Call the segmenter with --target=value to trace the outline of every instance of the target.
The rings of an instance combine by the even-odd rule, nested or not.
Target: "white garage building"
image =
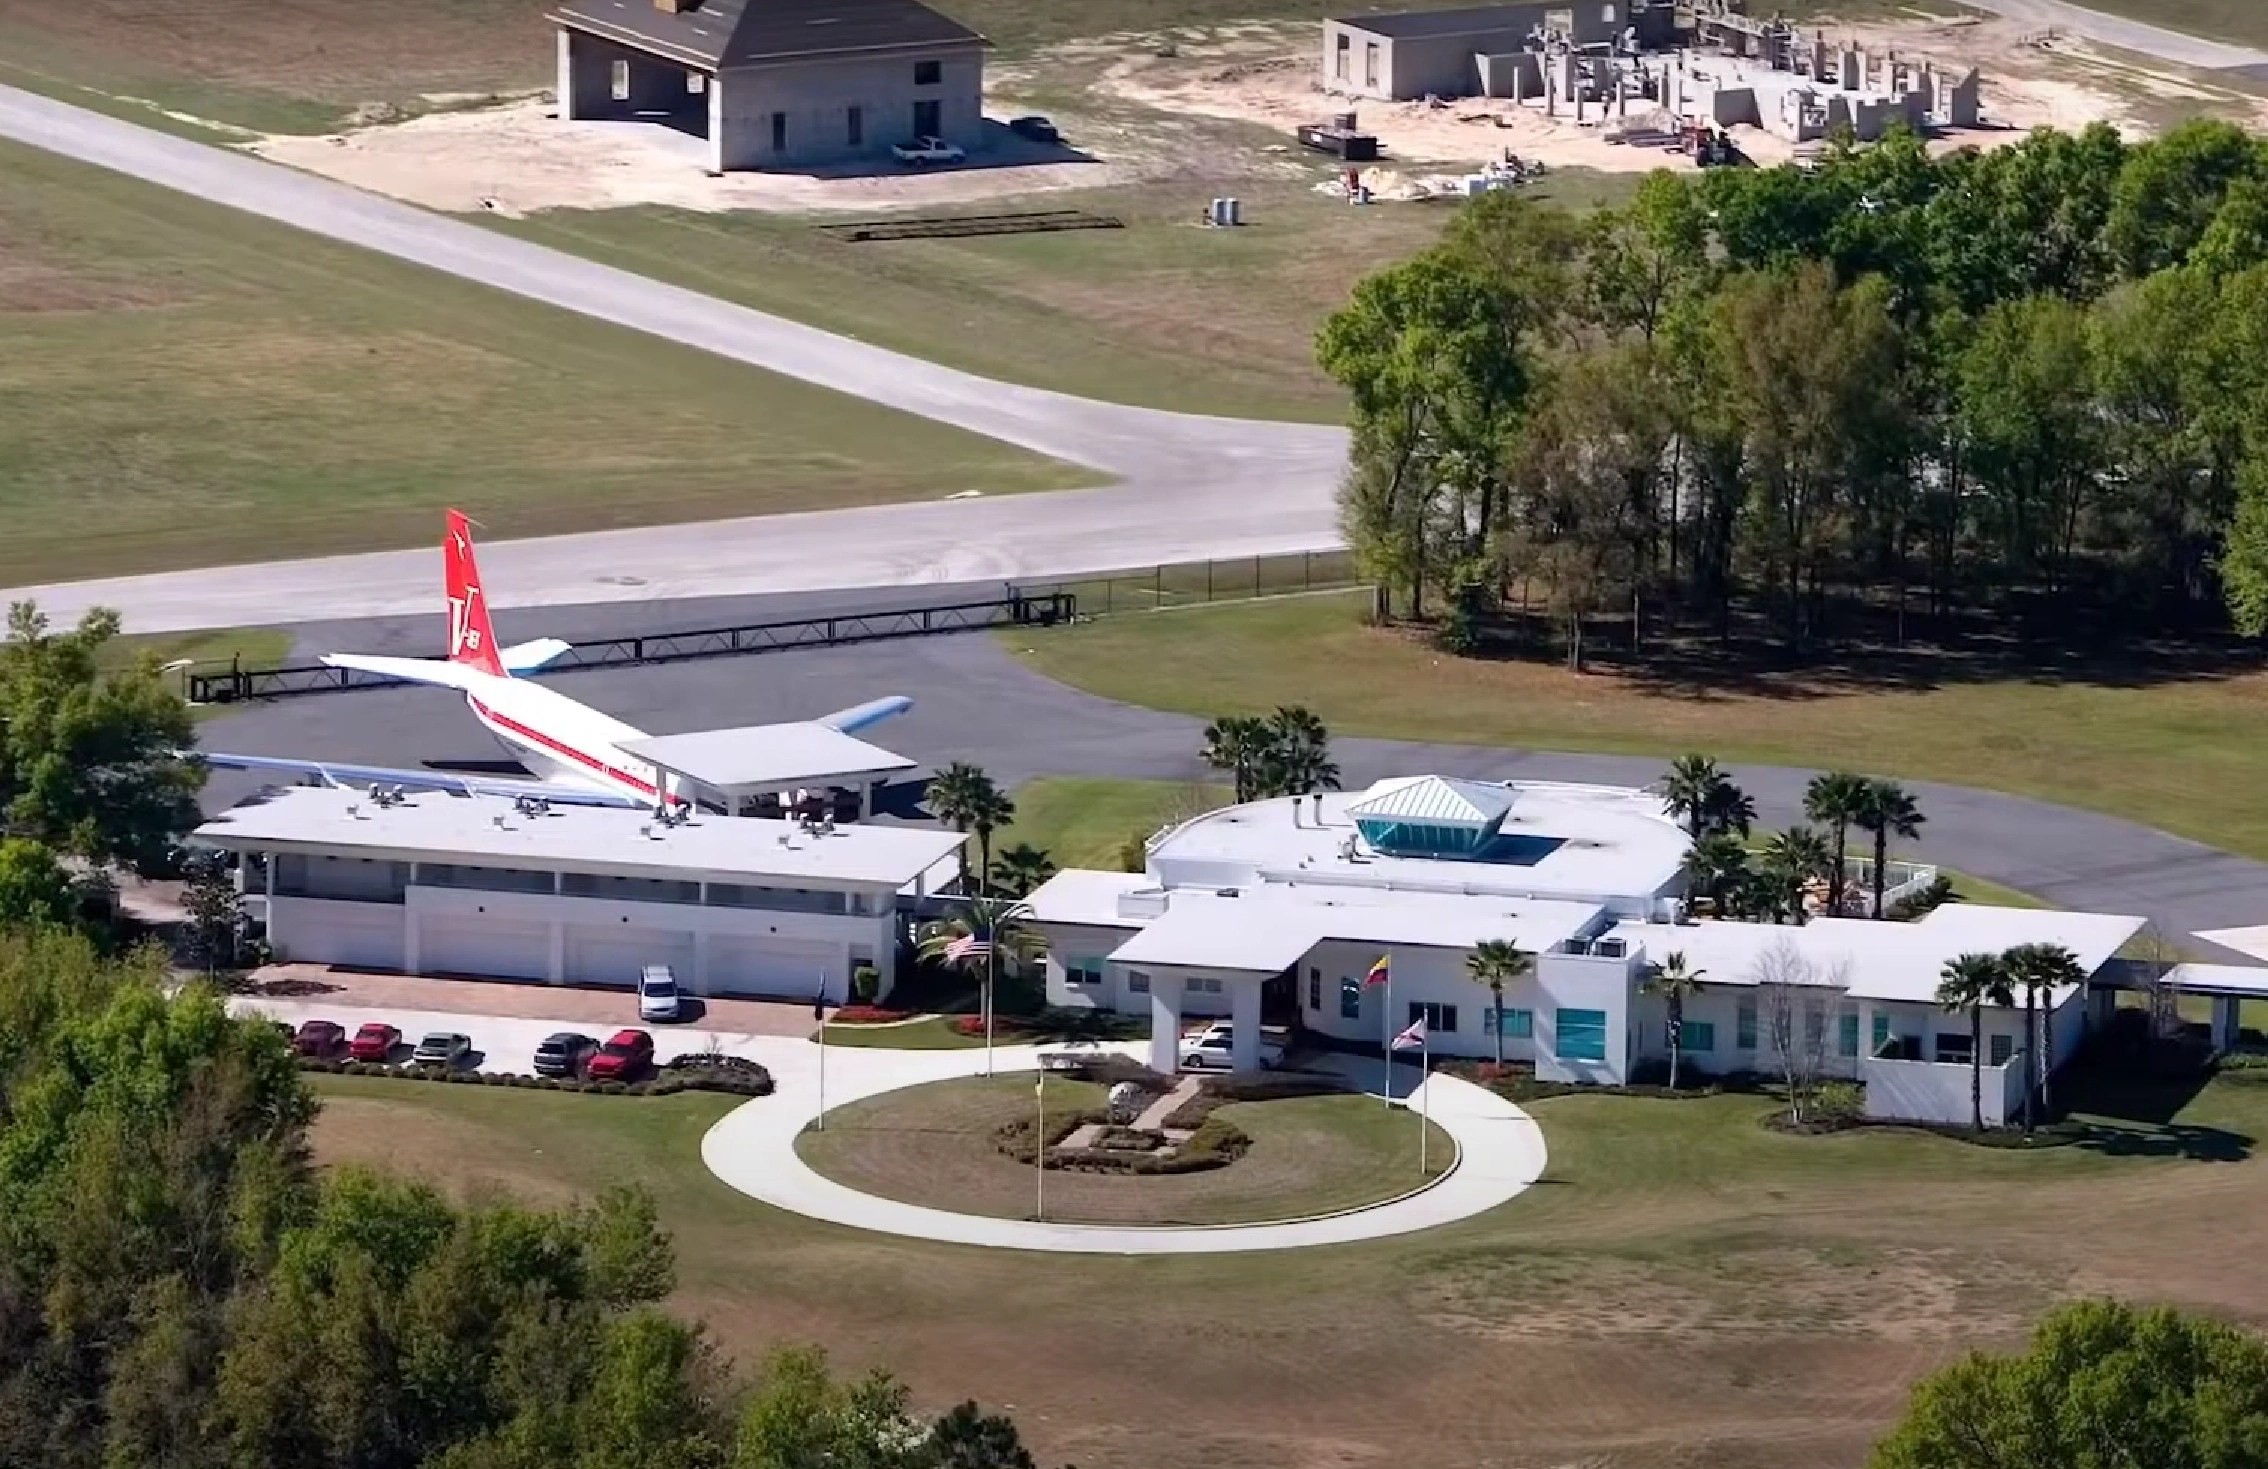
[[[906,908],[956,874],[962,838],[954,832],[893,826],[825,825],[705,815],[671,825],[634,810],[582,807],[526,808],[498,799],[418,792],[381,802],[362,791],[307,787],[272,791],[231,809],[198,829],[197,840],[241,853],[255,907],[264,907],[270,941],[279,959],[406,972],[629,987],[647,964],[668,964],[693,993],[848,1000],[851,972],[871,964],[889,988]]]
[[[1262,1024],[1317,1044],[1371,1048],[1423,1016],[1436,1054],[1527,1062],[1547,1081],[1625,1085],[1638,1064],[1668,1056],[1666,1005],[1645,987],[1653,967],[1680,953],[1702,987],[1685,1005],[1683,1060],[1703,1073],[1777,1072],[1792,1051],[1809,1075],[1863,1082],[1874,1115],[1960,1123],[1970,1118],[1970,1018],[1934,1005],[1941,969],[1952,957],[2036,942],[2065,945],[2093,977],[2143,925],[2137,917],[1951,904],[1910,923],[1818,918],[1802,926],[1687,920],[1676,897],[1688,839],[1651,794],[1624,788],[1463,781],[1429,776],[1384,781],[1364,792],[1234,806],[1199,816],[1152,839],[1143,874],[1064,871],[1031,895],[1032,921],[1049,936],[1049,1001],[1151,1017],[1154,1067],[1173,1069],[1186,1016],[1232,1016],[1239,1066],[1255,1065]],[[2022,1105],[2023,1011],[1989,1006],[1985,1019],[1987,1118],[1996,1121]],[[2090,1018],[2086,986],[2045,995],[2043,1035],[2052,1071],[2076,1051]],[[1502,1009],[1466,969],[1472,949],[1485,939],[1506,939],[1534,958],[1529,972],[1506,987]],[[1383,956],[1391,983],[1364,982]]]

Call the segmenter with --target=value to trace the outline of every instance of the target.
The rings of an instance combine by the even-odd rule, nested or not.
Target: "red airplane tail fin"
[[[473,547],[470,522],[459,510],[447,511],[444,551],[449,637],[448,659],[500,677],[509,675],[501,661]]]

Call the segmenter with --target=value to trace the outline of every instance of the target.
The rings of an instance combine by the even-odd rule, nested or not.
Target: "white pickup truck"
[[[964,161],[966,156],[962,148],[935,136],[922,136],[910,142],[893,145],[893,154],[900,163],[916,167],[924,167],[936,164],[952,164]]]

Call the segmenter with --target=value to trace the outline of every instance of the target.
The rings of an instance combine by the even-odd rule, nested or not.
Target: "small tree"
[[[1222,716],[1212,721],[1205,729],[1200,757],[1206,764],[1229,775],[1233,782],[1235,799],[1240,805],[1258,798],[1261,773],[1273,740],[1267,720],[1248,716]]]
[[[1686,825],[1689,837],[1697,844],[1714,825],[1714,817],[1727,808],[1730,799],[1726,793],[1738,791],[1710,757],[1696,753],[1676,757],[1662,781],[1662,798],[1668,812]]]
[[[1055,875],[1058,869],[1048,853],[1027,843],[1019,843],[1002,851],[994,868],[994,881],[1006,896],[1024,898]]]
[[[993,832],[1013,819],[1015,805],[980,767],[964,762],[953,762],[934,775],[927,786],[926,802],[932,814],[953,830],[977,835],[980,850],[979,889],[989,880],[991,839]],[[961,887],[973,893],[967,856],[965,846],[961,854]]]
[[[2073,953],[2063,945],[2043,944],[2021,944],[2005,951],[2002,958],[2010,984],[2024,993],[2025,1017],[2026,1087],[2023,1124],[2026,1134],[2033,1132],[2035,1098],[2044,1096],[2048,1064],[2041,1034],[2039,997],[2064,987],[2085,985],[2088,976]]]
[[[1872,918],[1878,921],[1883,917],[1889,840],[1893,835],[1907,840],[1917,839],[1925,819],[1910,793],[1893,780],[1870,780],[1867,784],[1856,823],[1873,835]]]
[[[183,901],[187,918],[186,935],[191,953],[209,977],[219,968],[234,967],[243,908],[233,872],[224,856],[213,851],[198,851],[186,862]]]
[[[42,927],[72,927],[79,914],[79,897],[70,874],[51,849],[33,839],[0,837],[0,929],[24,930]]]
[[[1670,1056],[1669,1085],[1673,1092],[1678,1086],[1681,1060],[1683,1015],[1686,998],[1698,991],[1706,970],[1688,970],[1686,958],[1682,950],[1668,953],[1661,963],[1651,966],[1642,987],[1645,992],[1659,996],[1664,1000],[1666,1012],[1666,1035]]]
[[[1828,872],[1827,912],[1840,917],[1846,882],[1849,828],[1858,823],[1865,811],[1866,778],[1847,772],[1827,772],[1813,778],[1805,789],[1804,814],[1808,820],[1828,828],[1833,857]]]
[[[1984,1131],[1981,1096],[1981,1073],[1983,1061],[1982,1009],[1988,1004],[2013,1005],[2007,965],[2001,954],[1969,952],[1958,956],[1944,964],[1935,998],[1938,1005],[1947,1010],[1967,1010],[1971,1023],[1972,1105],[1974,1130]]]
[[[990,1043],[995,994],[1003,952],[1013,960],[1030,961],[1046,953],[1046,937],[1020,921],[1028,911],[1020,901],[977,895],[956,904],[952,916],[924,926],[917,951],[923,959],[951,964],[976,977],[980,990],[980,1013],[986,1026],[988,1076],[991,1070]]]
[[[1763,852],[1762,871],[1769,875],[1775,922],[1784,911],[1800,926],[1805,917],[1803,894],[1810,881],[1826,875],[1831,858],[1829,847],[1817,832],[1808,826],[1796,825],[1769,837]]]
[[[1756,986],[1765,1049],[1779,1072],[1787,1096],[1789,1122],[1800,1125],[1823,1072],[1826,1054],[1824,997],[1845,990],[1847,977],[1842,966],[1823,977],[1817,966],[1797,949],[1792,938],[1780,938],[1760,954],[1748,974]]]
[[[1300,796],[1341,787],[1339,766],[1330,758],[1328,731],[1320,719],[1304,706],[1282,706],[1264,723],[1253,797]]]
[[[1735,835],[1720,832],[1705,836],[1688,850],[1681,864],[1689,901],[1695,897],[1706,897],[1720,904],[1726,893],[1745,881],[1750,871],[1748,853]]]
[[[1467,957],[1466,967],[1470,977],[1487,988],[1492,996],[1492,1014],[1495,1019],[1495,1060],[1500,1067],[1504,1060],[1503,1035],[1503,992],[1506,985],[1531,971],[1533,967],[1533,956],[1519,949],[1511,941],[1491,939],[1480,942]]]

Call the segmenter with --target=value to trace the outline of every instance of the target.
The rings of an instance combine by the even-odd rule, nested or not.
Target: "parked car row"
[[[604,1041],[577,1032],[558,1032],[546,1037],[535,1049],[531,1068],[538,1076],[627,1081],[641,1076],[654,1065],[655,1043],[649,1031],[625,1028]],[[343,1058],[365,1063],[386,1064],[396,1060],[406,1041],[400,1028],[383,1022],[365,1022],[349,1037],[344,1027],[330,1020],[308,1020],[291,1032],[291,1043],[297,1055],[320,1059]],[[453,1069],[466,1063],[474,1048],[469,1035],[438,1030],[424,1035],[410,1048],[405,1061],[412,1065]]]

